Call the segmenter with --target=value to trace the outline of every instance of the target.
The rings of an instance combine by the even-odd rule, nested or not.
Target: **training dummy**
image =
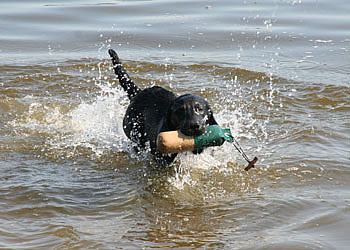
[[[232,135],[229,129],[223,129],[216,125],[211,125],[207,127],[207,128],[205,133],[201,135],[196,137],[183,135],[179,130],[173,131],[161,132],[158,136],[157,141],[157,145],[160,152],[168,154],[172,153],[176,153],[201,149],[208,147],[215,146],[220,146],[226,141],[232,142],[234,140]]]
[[[197,150],[213,146],[220,146],[226,141],[231,142],[243,157],[248,163],[248,166],[244,169],[247,171],[252,168],[254,168],[258,158],[255,156],[253,160],[249,160],[249,159],[237,141],[233,137],[229,129],[223,129],[216,125],[211,125],[207,127],[207,128],[205,133],[201,135],[196,137],[183,135],[180,131],[174,131],[162,132],[158,135],[157,142],[157,146],[160,152],[166,154]]]

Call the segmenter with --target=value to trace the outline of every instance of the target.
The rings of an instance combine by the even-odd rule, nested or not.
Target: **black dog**
[[[149,143],[151,151],[157,161],[164,165],[169,164],[173,161],[177,154],[162,154],[157,147],[157,137],[160,132],[168,131],[179,130],[185,135],[190,136],[197,136],[205,133],[207,125],[216,125],[217,123],[213,117],[213,113],[208,103],[204,99],[199,96],[191,94],[187,94],[177,97],[171,92],[161,87],[157,86],[152,87],[141,90],[130,78],[126,72],[119,59],[117,53],[110,48],[109,53],[111,57],[115,72],[123,89],[127,92],[130,102],[123,120],[123,129],[128,138],[137,143],[140,147],[144,147]],[[197,150],[192,153],[201,153],[202,150]]]

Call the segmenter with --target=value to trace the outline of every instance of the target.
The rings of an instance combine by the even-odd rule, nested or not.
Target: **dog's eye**
[[[196,106],[194,110],[195,110],[196,113],[200,114],[204,114],[204,109],[200,106]]]

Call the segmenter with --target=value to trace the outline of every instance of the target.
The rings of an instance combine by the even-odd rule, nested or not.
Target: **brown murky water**
[[[238,249],[348,249],[350,232],[350,62],[350,3],[344,0],[330,1],[223,1],[96,1],[88,0],[70,1],[4,0],[0,5],[0,249],[129,249],[171,248]],[[156,166],[146,153],[135,154],[133,146],[123,133],[121,123],[128,101],[115,80],[107,53],[108,48],[115,48],[134,80],[141,86],[161,85],[179,94],[190,92],[205,96],[215,111],[217,120],[224,128],[229,126],[250,157],[257,155],[260,159],[256,169],[247,172],[243,170],[245,163],[230,144],[208,149],[202,155],[182,154],[170,168],[162,169]]]

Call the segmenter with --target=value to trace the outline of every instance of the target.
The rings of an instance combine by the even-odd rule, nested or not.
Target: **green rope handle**
[[[226,141],[232,142],[235,140],[234,139],[231,133],[230,129],[224,129],[220,127],[217,125],[212,125],[208,126],[205,133],[201,135],[194,138],[195,143],[194,148],[195,150],[207,147],[216,146],[220,146]]]
[[[230,129],[223,129],[221,128],[217,125],[210,125],[209,127],[208,125],[206,132],[202,135],[198,136],[194,138],[195,146],[194,144],[194,149],[201,149],[207,147],[216,146],[220,146],[226,141],[231,142],[234,146],[248,163],[249,163],[247,167],[244,169],[247,171],[250,169],[255,167],[255,163],[257,162],[258,158],[254,156],[254,159],[250,161],[248,157],[243,150],[239,144],[233,137],[231,133]]]

